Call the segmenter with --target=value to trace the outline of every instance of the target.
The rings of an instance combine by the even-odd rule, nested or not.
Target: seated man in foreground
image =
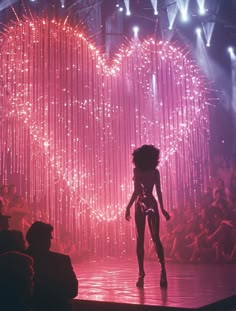
[[[70,299],[76,297],[78,292],[78,281],[72,267],[71,261],[69,256],[50,251],[53,227],[49,224],[37,221],[31,225],[31,226],[27,232],[26,239],[29,245],[27,250],[27,254],[33,257],[34,261],[35,281],[35,285],[32,303],[33,310],[45,310],[43,311],[52,310],[71,310],[71,306]]]

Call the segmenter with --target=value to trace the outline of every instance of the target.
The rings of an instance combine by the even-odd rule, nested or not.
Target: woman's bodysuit
[[[141,276],[144,272],[143,264],[144,258],[144,235],[145,231],[146,215],[148,219],[148,223],[151,235],[159,261],[162,263],[164,260],[164,253],[162,244],[160,240],[159,234],[160,220],[157,202],[152,192],[155,184],[156,189],[160,186],[159,181],[160,183],[159,172],[157,169],[149,170],[140,170],[136,168],[134,170],[134,192],[138,195],[135,204],[135,219],[137,235],[137,243],[136,250],[138,259],[139,267],[139,272]]]

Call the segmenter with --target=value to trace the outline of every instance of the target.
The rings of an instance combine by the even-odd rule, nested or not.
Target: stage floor
[[[144,309],[150,309],[159,307],[163,310],[179,309],[180,310],[201,310],[205,308],[208,310],[234,310],[234,305],[236,297],[236,264],[189,264],[167,263],[168,289],[164,290],[160,289],[159,283],[160,273],[160,267],[157,261],[145,260],[145,267],[146,274],[144,288],[139,290],[135,285],[138,276],[136,259],[107,259],[107,260],[96,262],[82,262],[73,266],[79,281],[79,293],[76,299],[74,306],[79,305],[85,310],[87,305],[89,310],[94,309],[99,310],[99,302],[103,302],[101,310],[109,304],[111,308],[104,308],[109,309],[118,310],[119,304],[125,304],[127,307],[132,305]],[[74,310],[78,310],[75,306]]]

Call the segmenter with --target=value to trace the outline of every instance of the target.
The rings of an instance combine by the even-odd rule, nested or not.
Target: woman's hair
[[[158,166],[159,160],[160,150],[153,145],[144,145],[134,150],[132,154],[133,156],[133,162],[135,166],[136,167],[142,170],[147,170],[154,169]]]

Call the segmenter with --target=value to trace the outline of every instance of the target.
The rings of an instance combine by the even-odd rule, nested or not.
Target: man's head
[[[18,230],[1,230],[0,233],[0,254],[4,253],[5,252],[13,251],[24,252],[26,248],[25,244],[25,240],[22,232]]]
[[[53,229],[52,225],[38,221],[34,222],[29,229],[26,234],[26,239],[30,247],[31,247],[40,251],[44,251],[49,250],[49,249],[51,245],[52,233]]]

